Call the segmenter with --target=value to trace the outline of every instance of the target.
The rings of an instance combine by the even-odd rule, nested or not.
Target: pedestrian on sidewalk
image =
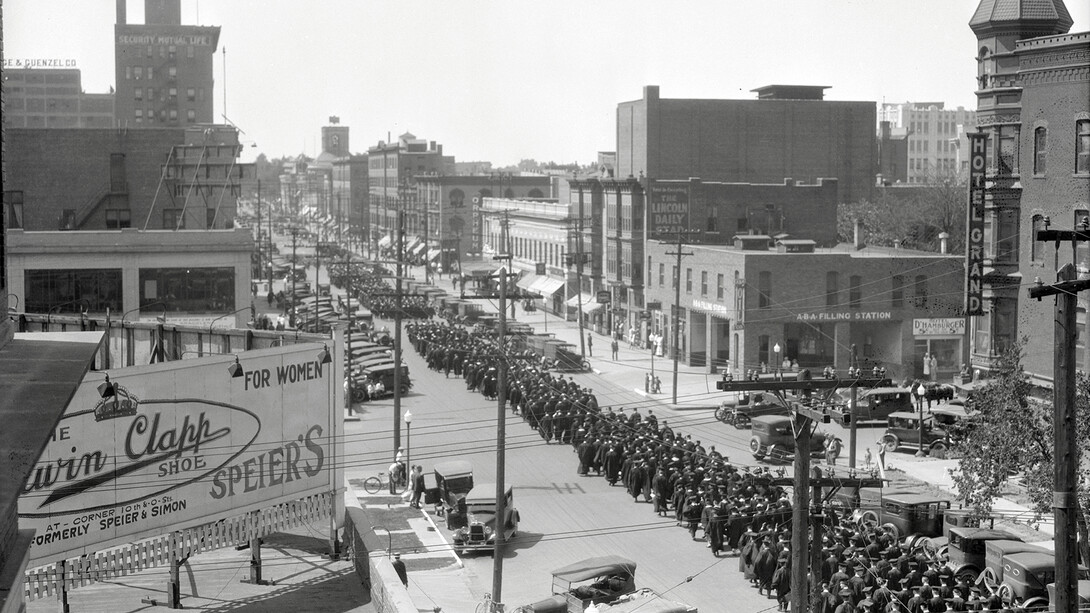
[[[400,554],[395,554],[392,563],[394,569],[403,584],[407,588],[408,583],[407,578],[407,572],[405,564],[401,559]]]
[[[611,343],[612,358],[615,362],[618,358],[619,344],[616,338],[614,338]]]
[[[425,493],[426,487],[421,465],[417,465],[413,467],[412,484],[412,497],[410,501],[410,506],[417,509],[421,509],[420,502],[421,496]]]
[[[587,346],[588,356],[593,357],[593,342],[592,335],[589,331],[587,334]]]

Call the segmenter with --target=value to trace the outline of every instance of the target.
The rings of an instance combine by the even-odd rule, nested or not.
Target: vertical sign
[[[652,239],[669,240],[678,233],[689,229],[690,205],[689,182],[669,182],[655,181],[650,189],[647,225],[647,236]]]
[[[970,159],[967,224],[966,257],[966,283],[965,316],[983,316],[983,283],[985,188],[986,144],[986,135],[982,133],[967,134],[969,139]]]

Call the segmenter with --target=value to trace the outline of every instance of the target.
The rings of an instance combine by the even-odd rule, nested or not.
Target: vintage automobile
[[[790,409],[776,395],[766,392],[756,392],[752,394],[745,394],[733,399],[725,401],[716,409],[715,417],[720,421],[734,426],[735,428],[742,429],[749,427],[753,418],[757,416],[770,415],[789,415]]]
[[[394,387],[395,364],[389,362],[358,369],[353,380],[353,386],[366,385],[371,382],[381,382],[386,394],[392,394]],[[413,385],[407,365],[402,363],[400,377],[400,392],[402,396],[406,395]]]
[[[474,487],[472,464],[466,461],[456,460],[436,464],[433,468],[433,472],[435,479],[435,487],[433,491],[426,493],[426,502],[437,505],[439,515],[446,517],[447,529],[454,530],[466,525],[465,497]]]
[[[1085,579],[1077,581],[1077,588],[1078,598],[1077,596],[1078,611],[1085,611],[1090,609],[1090,579]],[[1049,602],[1055,601],[1055,583],[1051,583],[1047,585]]]
[[[469,552],[484,551],[494,552],[497,517],[496,483],[491,483],[475,484],[473,488],[464,498],[466,517],[466,526],[456,529],[452,538],[455,552],[459,555]],[[501,524],[505,541],[516,536],[521,515],[514,506],[513,487],[509,485],[505,486],[504,508],[504,518]]]
[[[1026,551],[1003,554],[1000,565],[996,567],[989,565],[986,570],[994,571],[994,575],[998,577],[1000,583],[996,584],[982,574],[983,582],[989,589],[998,594],[1005,604],[1020,602],[1022,609],[1028,611],[1048,611],[1049,595],[1048,585],[1055,582],[1055,552],[1045,551]],[[1087,568],[1079,565],[1077,579],[1082,580],[1087,579]]]
[[[620,556],[613,555],[589,558],[553,571],[552,596],[523,608],[534,613],[583,613],[592,605],[615,602],[619,597],[635,592],[634,578],[636,567],[636,562]]]
[[[762,415],[751,418],[752,435],[750,439],[749,448],[755,459],[784,462],[792,460],[795,450],[795,440],[793,432],[793,418],[789,415]],[[824,450],[821,444],[825,434],[819,431],[813,434],[812,439],[811,455],[821,457]]]
[[[880,506],[877,510],[873,507],[863,509],[858,518],[861,524],[880,527],[895,539],[900,540],[909,548],[923,547],[931,549],[935,548],[931,539],[943,535],[943,515],[950,507],[950,501],[935,496],[913,491],[883,492]]]
[[[982,586],[989,593],[995,593],[1003,581],[1005,558],[1011,555],[1022,553],[1052,554],[1049,550],[1039,545],[1024,542],[1020,540],[999,539],[985,542],[985,565],[978,577],[977,584]]]
[[[885,421],[892,413],[902,411],[912,411],[913,407],[911,392],[907,388],[893,387],[878,387],[866,391],[860,395],[852,417],[857,424],[878,421]],[[842,395],[837,403],[829,409],[835,420],[841,423],[850,423],[844,418],[851,412],[849,404],[843,402]]]
[[[923,441],[921,446],[920,429],[920,415],[912,412],[896,412],[889,415],[887,428],[881,439],[885,451],[891,453],[902,447],[906,447],[918,449],[922,447],[929,456],[937,458],[945,458],[950,446],[948,435],[944,429],[936,425],[933,415],[927,414],[923,415]]]
[[[1008,531],[982,528],[965,528],[957,527],[948,529],[948,543],[946,551],[949,566],[953,569],[954,576],[959,579],[964,579],[970,583],[974,583],[985,567],[986,545],[987,541],[1002,540],[1021,541],[1018,536]]]

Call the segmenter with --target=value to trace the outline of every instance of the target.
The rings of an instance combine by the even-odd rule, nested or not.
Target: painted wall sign
[[[966,330],[966,320],[963,318],[935,318],[931,319],[913,319],[913,336],[951,336],[955,335],[960,336],[965,334]]]
[[[647,232],[649,238],[660,240],[670,240],[672,235],[676,236],[679,231],[684,232],[690,228],[690,200],[689,187],[688,183],[676,185],[654,182],[649,191],[647,210]]]
[[[796,315],[796,321],[887,321],[892,320],[892,312],[843,311],[838,312],[800,313]]]
[[[31,551],[31,566],[91,552],[113,545],[217,520],[330,490],[336,463],[331,442],[341,427],[336,394],[343,386],[332,381],[334,364],[321,364],[317,358],[321,345],[302,344],[249,352],[240,356],[245,375],[235,378],[227,373],[234,356],[219,356],[109,371],[116,394],[103,400],[97,387],[104,382],[102,373],[90,373],[71,401],[19,498],[20,523],[37,529]]]
[[[970,316],[984,315],[983,304],[984,250],[985,183],[986,152],[987,148],[986,135],[982,133],[968,133],[970,154],[967,221],[965,315]]]
[[[694,299],[692,302],[692,308],[699,310],[723,315],[727,315],[727,306],[717,303]]]

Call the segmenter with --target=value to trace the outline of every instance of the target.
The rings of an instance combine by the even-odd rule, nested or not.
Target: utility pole
[[[673,361],[672,388],[672,404],[677,404],[679,345],[678,339],[680,328],[680,321],[681,263],[682,257],[695,255],[691,252],[682,252],[683,236],[696,234],[700,231],[678,229],[677,235],[676,252],[666,252],[666,256],[676,256],[675,297],[672,318],[672,339]]]
[[[494,527],[493,583],[492,594],[494,603],[502,603],[502,580],[506,522],[505,497],[506,492],[505,477],[505,455],[506,385],[507,365],[505,357],[506,312],[507,285],[509,271],[507,267],[502,267],[499,272],[499,311],[497,335],[497,424],[496,481],[495,490],[496,509]]]
[[[835,478],[810,477],[810,459],[812,432],[819,423],[830,423],[831,417],[828,407],[828,395],[814,403],[812,396],[813,391],[823,390],[830,395],[838,388],[857,387],[874,387],[891,384],[888,379],[862,378],[812,380],[808,368],[797,372],[755,376],[749,381],[735,382],[729,373],[724,373],[723,379],[715,384],[718,390],[731,392],[766,391],[774,393],[787,406],[791,407],[794,413],[793,429],[795,438],[794,473],[793,479],[782,482],[793,486],[792,538],[790,551],[791,559],[791,587],[792,613],[807,613],[816,595],[817,582],[809,586],[809,576],[820,577],[820,556],[811,556],[810,543],[821,543],[820,500],[815,498],[811,507],[811,487],[819,495],[822,488],[830,488],[827,496],[832,496],[839,487],[880,487],[883,483],[877,478]],[[801,400],[789,399],[786,395],[789,391],[800,395]],[[795,381],[784,380],[795,376]]]
[[[510,224],[509,214],[513,209],[507,209],[500,211],[501,215],[500,223],[501,227],[501,242],[503,245],[503,251],[492,258],[496,260],[503,259],[507,259],[507,269],[509,272],[512,266],[513,254],[510,244],[509,228]],[[511,318],[515,320],[515,301],[511,301]],[[501,313],[506,309],[505,305],[501,302],[500,309]]]
[[[1040,279],[1036,280],[1037,286],[1029,288],[1029,296],[1038,300],[1045,296],[1056,296],[1055,320],[1054,405],[1054,486],[1053,503],[1055,527],[1055,554],[1056,566],[1054,611],[1074,611],[1079,607],[1077,528],[1078,502],[1076,495],[1078,456],[1075,416],[1075,376],[1077,327],[1076,312],[1079,292],[1090,288],[1090,279],[1078,280],[1075,265],[1067,264],[1057,272],[1058,283],[1048,286],[1042,285]],[[1078,254],[1077,243],[1090,241],[1090,219],[1080,219],[1077,231],[1048,230],[1049,220],[1046,216],[1044,230],[1039,230],[1035,239],[1040,242],[1054,241],[1058,253],[1061,241],[1071,241],[1073,256]]]
[[[403,289],[402,283],[404,263],[404,211],[403,206],[398,208],[396,216],[396,277],[394,321],[395,325],[393,343],[394,349],[393,412],[394,438],[393,445],[393,452],[395,456],[400,446],[401,402],[401,375],[402,353],[401,341],[402,333]]]
[[[257,233],[255,238],[257,247],[258,262],[257,263],[257,275],[260,276],[262,274],[264,266],[263,257],[263,243],[261,237],[262,230],[261,217],[260,178],[257,181]],[[271,290],[271,279],[269,279],[270,287]],[[271,254],[268,255],[271,259]]]
[[[424,256],[425,278],[425,283],[429,285],[431,284],[431,269],[429,255],[429,242],[430,238],[429,229],[429,219],[427,203],[425,198],[425,202],[422,203],[423,209],[423,222],[424,244]]]
[[[294,224],[291,228],[292,242],[292,254],[291,279],[292,295],[290,299],[292,303],[289,325],[294,329],[296,326],[296,268],[296,245],[298,228]]]

